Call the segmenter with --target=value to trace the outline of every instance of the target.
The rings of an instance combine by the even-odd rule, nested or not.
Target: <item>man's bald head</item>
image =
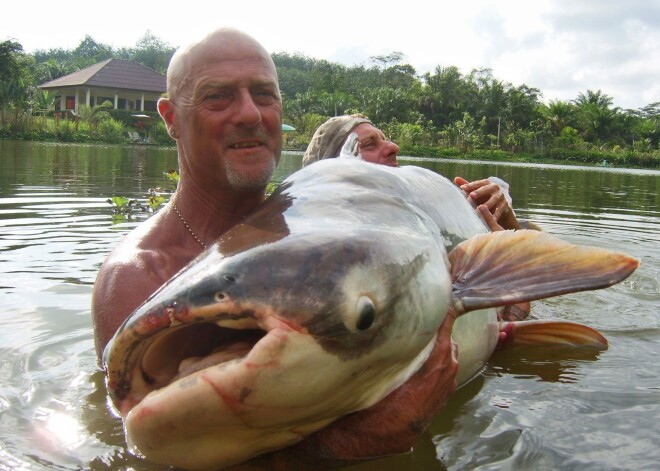
[[[170,61],[167,72],[167,91],[169,99],[175,101],[191,82],[190,71],[194,70],[194,64],[239,58],[256,57],[264,61],[277,79],[276,69],[271,56],[261,44],[251,36],[241,31],[231,28],[220,28],[189,44],[177,50]]]

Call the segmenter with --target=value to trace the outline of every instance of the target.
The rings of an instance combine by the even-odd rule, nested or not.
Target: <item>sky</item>
[[[374,65],[370,58],[399,51],[418,74],[434,71],[436,67],[456,66],[464,75],[476,68],[491,68],[494,78],[518,86],[523,84],[540,89],[546,103],[552,100],[572,100],[588,90],[600,90],[613,99],[614,106],[635,109],[660,101],[660,0],[399,0],[318,2],[313,0],[186,1],[182,2],[127,1],[97,2],[70,0],[53,10],[54,3],[40,0],[25,2],[4,2],[0,22],[0,41],[11,39],[19,42],[26,52],[56,48],[73,49],[89,34],[95,41],[116,47],[132,47],[148,31],[171,46],[182,46],[204,33],[223,26],[235,27],[253,35],[270,52],[297,53],[346,65]]]

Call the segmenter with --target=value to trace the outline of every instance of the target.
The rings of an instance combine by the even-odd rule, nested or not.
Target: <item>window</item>
[[[96,104],[100,106],[101,105],[107,101],[114,106],[114,99],[113,97],[109,97],[97,96],[96,99]]]

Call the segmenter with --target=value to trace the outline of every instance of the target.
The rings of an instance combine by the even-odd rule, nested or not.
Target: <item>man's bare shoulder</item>
[[[158,218],[154,217],[127,234],[108,256],[99,269],[96,282],[102,284],[110,280],[118,281],[122,278],[128,277],[133,278],[134,276],[150,278],[163,282],[170,277],[164,278],[169,271],[166,266],[172,264],[173,254],[169,247],[171,244],[164,238],[158,236],[156,230]]]
[[[169,232],[161,225],[162,219],[157,215],[139,226],[127,235],[108,256],[99,269],[95,282],[92,301],[92,313],[98,354],[116,330],[135,309],[185,265],[193,256],[185,252],[176,242],[166,236]]]

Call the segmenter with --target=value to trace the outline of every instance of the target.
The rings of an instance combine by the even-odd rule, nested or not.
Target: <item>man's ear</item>
[[[170,133],[174,125],[174,114],[175,116],[174,106],[171,101],[167,98],[160,98],[157,103],[158,112],[164,121],[168,130]]]

